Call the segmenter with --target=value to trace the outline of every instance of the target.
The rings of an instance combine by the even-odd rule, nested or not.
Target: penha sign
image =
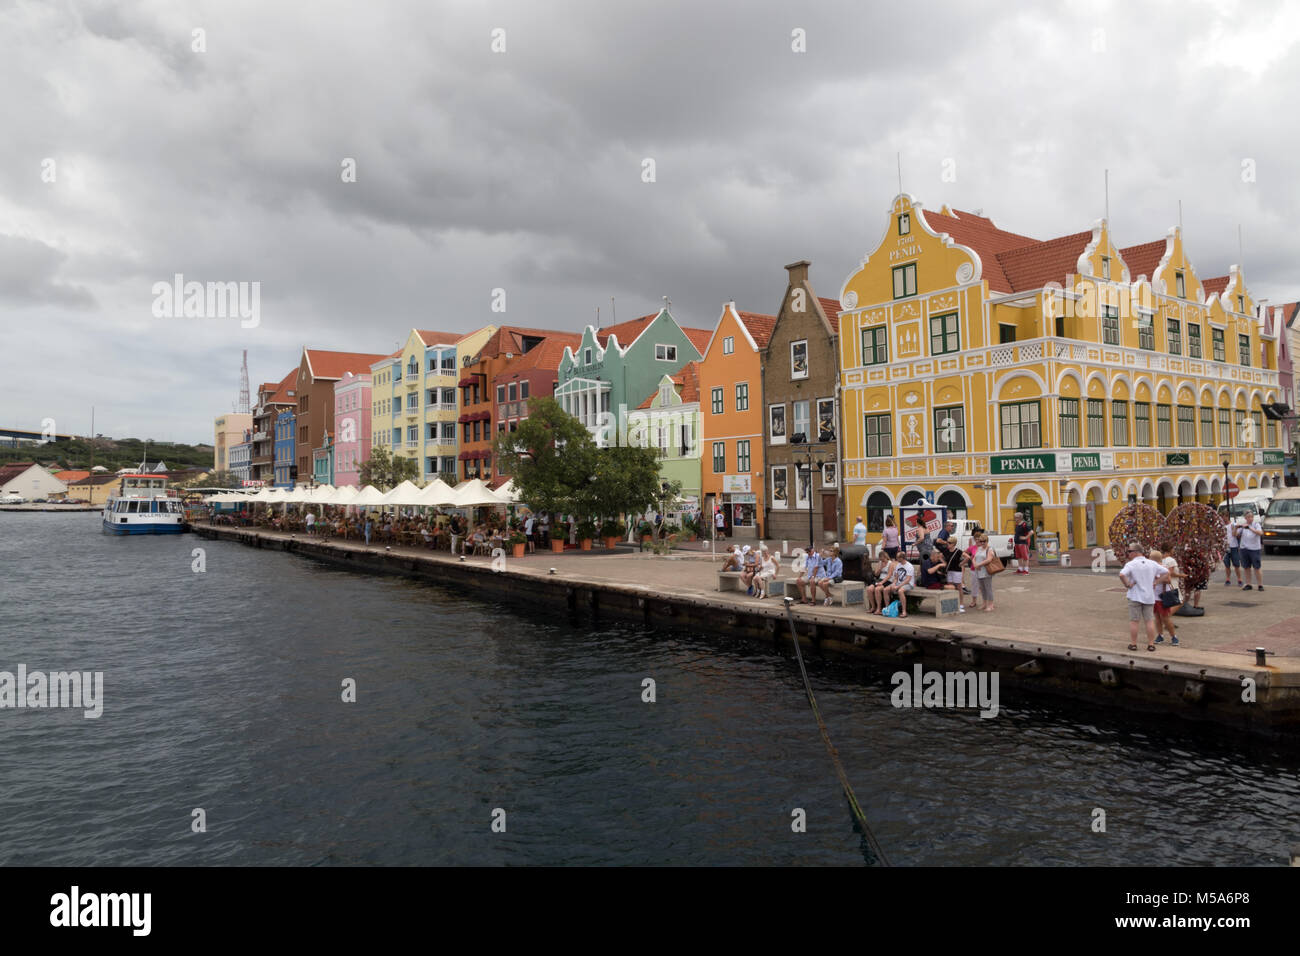
[[[991,473],[995,475],[1044,474],[1064,474],[1109,471],[1115,469],[1113,452],[1100,452],[1041,452],[1012,455],[995,455],[990,458]]]

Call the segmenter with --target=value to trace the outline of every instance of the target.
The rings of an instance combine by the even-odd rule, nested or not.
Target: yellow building
[[[1280,400],[1276,340],[1237,265],[1224,277],[1201,279],[1186,256],[1178,228],[1157,241],[1121,248],[1115,244],[1104,219],[1087,230],[1043,242],[1003,230],[981,215],[949,210],[929,211],[905,193],[891,203],[882,238],[842,287],[839,341],[842,395],[843,477],[848,513],[865,508],[872,531],[878,531],[886,514],[925,495],[996,532],[1008,533],[1016,510],[1028,512],[1035,527],[1058,534],[1061,548],[1103,545],[1109,520],[1129,500],[1146,501],[1166,512],[1183,500],[1218,501],[1227,475],[1243,489],[1281,485],[1282,455],[1276,424],[1264,420],[1259,405]]]

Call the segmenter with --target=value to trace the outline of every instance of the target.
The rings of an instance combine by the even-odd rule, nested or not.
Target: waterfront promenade
[[[1157,645],[1157,651],[1128,651],[1128,608],[1116,565],[1103,572],[1040,568],[1023,577],[1010,571],[995,577],[995,612],[970,611],[940,618],[922,611],[900,620],[868,615],[862,606],[832,607],[794,605],[795,620],[906,634],[955,635],[968,642],[982,638],[1037,647],[1141,667],[1177,664],[1195,668],[1255,671],[1255,647],[1267,649],[1267,670],[1287,684],[1300,688],[1300,588],[1271,586],[1261,593],[1224,587],[1218,572],[1203,597],[1204,617],[1176,617],[1182,646]],[[506,557],[503,570],[510,574],[546,579],[553,585],[609,586],[654,598],[686,598],[721,611],[761,611],[766,615],[781,614],[781,599],[758,600],[739,592],[718,592],[716,572],[722,561],[708,553],[685,548],[663,556],[620,548],[611,553],[598,548],[592,552],[541,552],[520,558]],[[484,556],[460,558],[424,548],[392,547],[334,540],[319,542],[307,535],[241,528],[197,527],[257,536],[269,541],[319,544],[334,550],[391,559],[406,558],[491,573],[492,560]],[[787,560],[780,577],[789,577]]]

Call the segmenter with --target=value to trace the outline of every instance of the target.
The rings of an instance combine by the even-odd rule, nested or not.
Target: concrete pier
[[[1274,586],[1262,593],[1210,587],[1202,602],[1207,614],[1198,618],[1177,618],[1182,646],[1157,645],[1157,651],[1128,651],[1128,611],[1115,567],[1105,572],[1037,571],[1025,577],[1008,572],[995,578],[995,612],[974,611],[938,618],[924,613],[897,620],[868,615],[863,607],[794,606],[801,645],[822,656],[871,660],[909,669],[918,661],[933,669],[998,671],[1003,687],[1078,699],[1133,711],[1159,712],[1256,732],[1300,732],[1300,591]],[[436,582],[493,600],[567,608],[599,618],[689,629],[702,635],[763,641],[784,654],[791,646],[780,599],[762,601],[734,591],[717,592],[717,566],[708,554],[677,552],[668,557],[630,551],[543,553],[494,562],[488,557],[460,558],[422,548],[391,547],[256,529],[200,524],[193,529],[203,537],[286,551],[362,571],[395,574]],[[1266,664],[1256,664],[1256,646],[1267,649]]]

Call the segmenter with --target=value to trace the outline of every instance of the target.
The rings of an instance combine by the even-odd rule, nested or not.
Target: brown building
[[[297,373],[296,396],[296,459],[298,483],[306,482],[313,474],[313,450],[321,444],[325,433],[334,433],[334,403],[333,386],[347,371],[359,375],[369,373],[371,365],[386,357],[377,354],[325,351],[304,348]]]
[[[566,346],[576,350],[581,342],[581,335],[574,333],[551,333],[538,345],[507,363],[491,382],[494,395],[492,424],[494,433],[516,430],[519,422],[527,418],[529,399],[541,397],[553,397],[558,368]],[[494,485],[509,477],[494,465],[492,471]]]
[[[837,351],[839,303],[816,296],[808,280],[808,260],[787,265],[788,285],[768,343],[763,351],[762,398],[765,407],[764,449],[766,466],[767,498],[762,537],[789,541],[791,548],[808,546],[810,520],[815,545],[838,540],[840,527],[838,404],[839,364]]]
[[[109,495],[118,489],[121,480],[116,474],[108,473],[91,473],[87,477],[68,483],[68,498],[84,499],[94,506],[101,506],[105,504]]]
[[[494,473],[492,458],[492,442],[496,431],[493,421],[495,391],[491,385],[503,370],[520,356],[527,354],[540,345],[555,331],[502,326],[491,336],[477,353],[463,357],[458,385],[463,399],[457,425],[461,428],[458,477],[462,480],[477,478],[490,479]]]
[[[285,392],[292,388],[298,372],[296,368],[289,371],[279,383],[263,383],[258,387],[255,407],[252,414],[252,446],[250,458],[250,479],[263,481],[268,488],[274,484],[274,446],[276,417],[280,412],[295,409],[295,402],[285,397]]]

